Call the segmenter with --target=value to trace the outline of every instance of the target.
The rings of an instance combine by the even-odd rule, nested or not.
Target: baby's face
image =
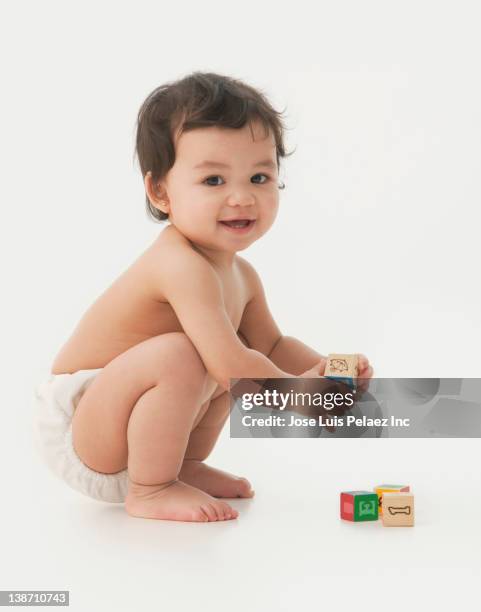
[[[252,134],[248,124],[240,129],[229,129],[214,127],[196,129],[182,134],[176,141],[176,161],[163,182],[168,207],[169,221],[193,243],[208,249],[232,252],[243,250],[268,231],[275,219],[278,208],[279,198],[275,140],[271,133],[265,138],[263,127],[257,123],[252,123]],[[251,220],[246,228],[238,229],[232,228],[221,222],[233,219]]]

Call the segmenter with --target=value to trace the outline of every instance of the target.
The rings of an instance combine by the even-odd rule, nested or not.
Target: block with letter
[[[410,492],[410,488],[409,485],[384,484],[383,484],[374,488],[374,490],[378,496],[379,504],[379,514],[382,515],[382,499],[383,493],[388,492]]]
[[[385,492],[382,496],[382,509],[383,507],[382,519],[383,525],[388,527],[403,526],[414,526],[414,495],[409,492]]]
[[[340,515],[342,519],[357,522],[378,520],[378,499],[377,494],[367,491],[351,491],[347,492],[342,492],[340,496]]]
[[[359,372],[358,367],[358,354],[328,354],[327,359],[324,376],[331,379],[346,383],[354,389],[356,385],[356,381]]]

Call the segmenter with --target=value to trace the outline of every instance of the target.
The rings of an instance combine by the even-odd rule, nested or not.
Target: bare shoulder
[[[158,266],[159,271],[169,271],[169,274],[181,271],[188,272],[199,272],[199,268],[213,271],[211,264],[175,226],[169,225],[162,233],[154,244],[154,256],[157,264],[165,264]]]
[[[213,268],[206,259],[195,249],[190,241],[171,224],[161,233],[151,246],[148,261],[149,275],[152,285],[152,290],[158,300],[168,301],[165,291],[168,285],[174,284],[184,284],[195,278],[197,282],[201,282],[207,276],[215,276]]]

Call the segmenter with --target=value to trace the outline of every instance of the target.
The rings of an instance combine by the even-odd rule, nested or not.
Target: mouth
[[[225,228],[236,233],[244,233],[250,230],[255,223],[255,219],[233,219],[231,220],[225,220],[220,222]]]

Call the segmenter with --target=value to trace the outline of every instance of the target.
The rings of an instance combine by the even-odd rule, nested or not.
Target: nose
[[[230,194],[227,199],[227,204],[230,206],[244,206],[246,207],[255,205],[255,198],[253,193],[247,190],[238,189]]]

